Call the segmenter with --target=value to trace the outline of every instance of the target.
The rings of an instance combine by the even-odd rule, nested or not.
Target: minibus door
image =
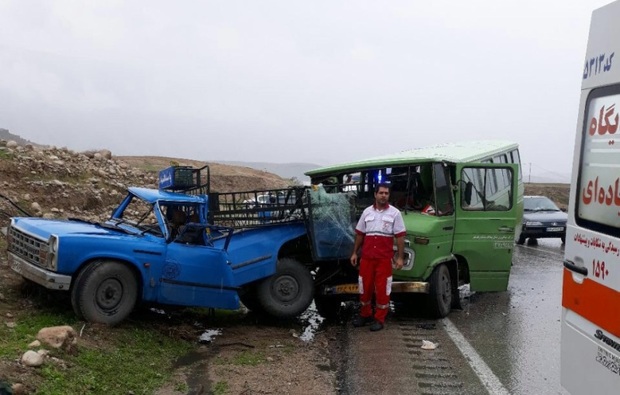
[[[516,164],[457,164],[456,221],[453,248],[453,254],[465,257],[469,270],[471,291],[503,291],[507,289],[513,254],[515,231],[519,208],[517,204],[518,186],[518,168]]]

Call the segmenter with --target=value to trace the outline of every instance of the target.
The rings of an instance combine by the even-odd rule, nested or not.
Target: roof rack
[[[210,171],[208,165],[199,168],[195,168],[191,166],[172,166],[162,170],[159,173],[159,189],[172,192],[180,192],[190,194],[210,194]]]

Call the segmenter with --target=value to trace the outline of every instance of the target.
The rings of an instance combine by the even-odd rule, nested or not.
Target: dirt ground
[[[196,344],[191,352],[174,362],[174,380],[155,393],[160,395],[197,394],[336,394],[340,355],[339,326],[320,327],[317,323],[317,314],[310,311],[300,319],[288,322],[279,322],[242,310],[231,315],[207,317],[192,310],[177,309],[163,312],[165,307],[138,309],[123,325],[149,326],[168,336],[187,340]],[[20,314],[39,314],[50,303],[63,304],[70,315],[71,309],[68,299],[49,294],[41,290],[34,290],[9,269],[3,253],[0,257],[0,280],[2,287],[0,294],[0,325],[7,325],[19,318]],[[9,382],[25,384],[27,393],[36,393],[36,388],[41,379],[36,369],[25,367],[12,358],[0,358],[0,378]],[[109,348],[112,340],[106,326],[83,323],[85,328],[73,328],[81,334],[78,340],[78,347],[88,347]]]
[[[188,384],[190,393],[255,394],[338,394],[337,379],[340,359],[337,328],[331,326],[325,331],[316,333],[314,339],[307,341],[301,340],[296,330],[286,326],[245,323],[241,323],[222,329],[222,335],[215,338],[213,344],[197,347],[195,351],[179,362],[179,366],[188,361],[193,363],[188,366],[180,366],[175,374]],[[165,386],[156,393],[160,395],[177,394],[183,393]]]

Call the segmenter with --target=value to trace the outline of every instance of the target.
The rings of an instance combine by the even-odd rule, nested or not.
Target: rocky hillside
[[[128,186],[141,186],[157,188],[158,171],[172,164],[202,166],[208,163],[175,158],[149,157],[115,157],[109,150],[82,152],[74,152],[66,148],[44,147],[29,144],[21,145],[13,140],[0,140],[0,227],[5,227],[10,216],[25,215],[18,208],[29,214],[46,217],[77,217],[92,220],[102,220],[108,218],[112,210],[122,198]],[[290,182],[273,174],[245,167],[224,165],[209,163],[212,191],[225,192],[233,190],[248,190],[286,187]]]
[[[13,140],[0,140],[0,228],[6,226],[9,216],[24,215],[13,204],[29,214],[46,217],[75,217],[98,221],[108,218],[112,210],[122,198],[128,186],[143,186],[156,188],[158,171],[173,164],[201,167],[208,163],[211,175],[211,190],[221,192],[255,190],[286,187],[291,182],[274,174],[246,167],[203,162],[184,159],[159,157],[115,156],[108,150],[81,152],[74,152],[66,148],[46,147],[30,144],[20,144]],[[547,195],[561,207],[566,208],[568,202],[569,184],[525,184],[525,195]]]

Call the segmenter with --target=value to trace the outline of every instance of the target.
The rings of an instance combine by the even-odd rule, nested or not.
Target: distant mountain
[[[285,179],[290,179],[294,177],[302,183],[309,182],[309,177],[304,175],[305,172],[311,170],[321,167],[321,165],[308,163],[285,163],[253,162],[231,161],[227,161],[213,160],[213,162],[231,165],[248,167],[273,173]]]
[[[10,140],[12,140],[16,142],[20,145],[25,145],[30,144],[34,146],[38,146],[41,147],[41,145],[22,138],[20,136],[10,133],[8,129],[6,129],[0,128],[0,140],[12,141]]]

